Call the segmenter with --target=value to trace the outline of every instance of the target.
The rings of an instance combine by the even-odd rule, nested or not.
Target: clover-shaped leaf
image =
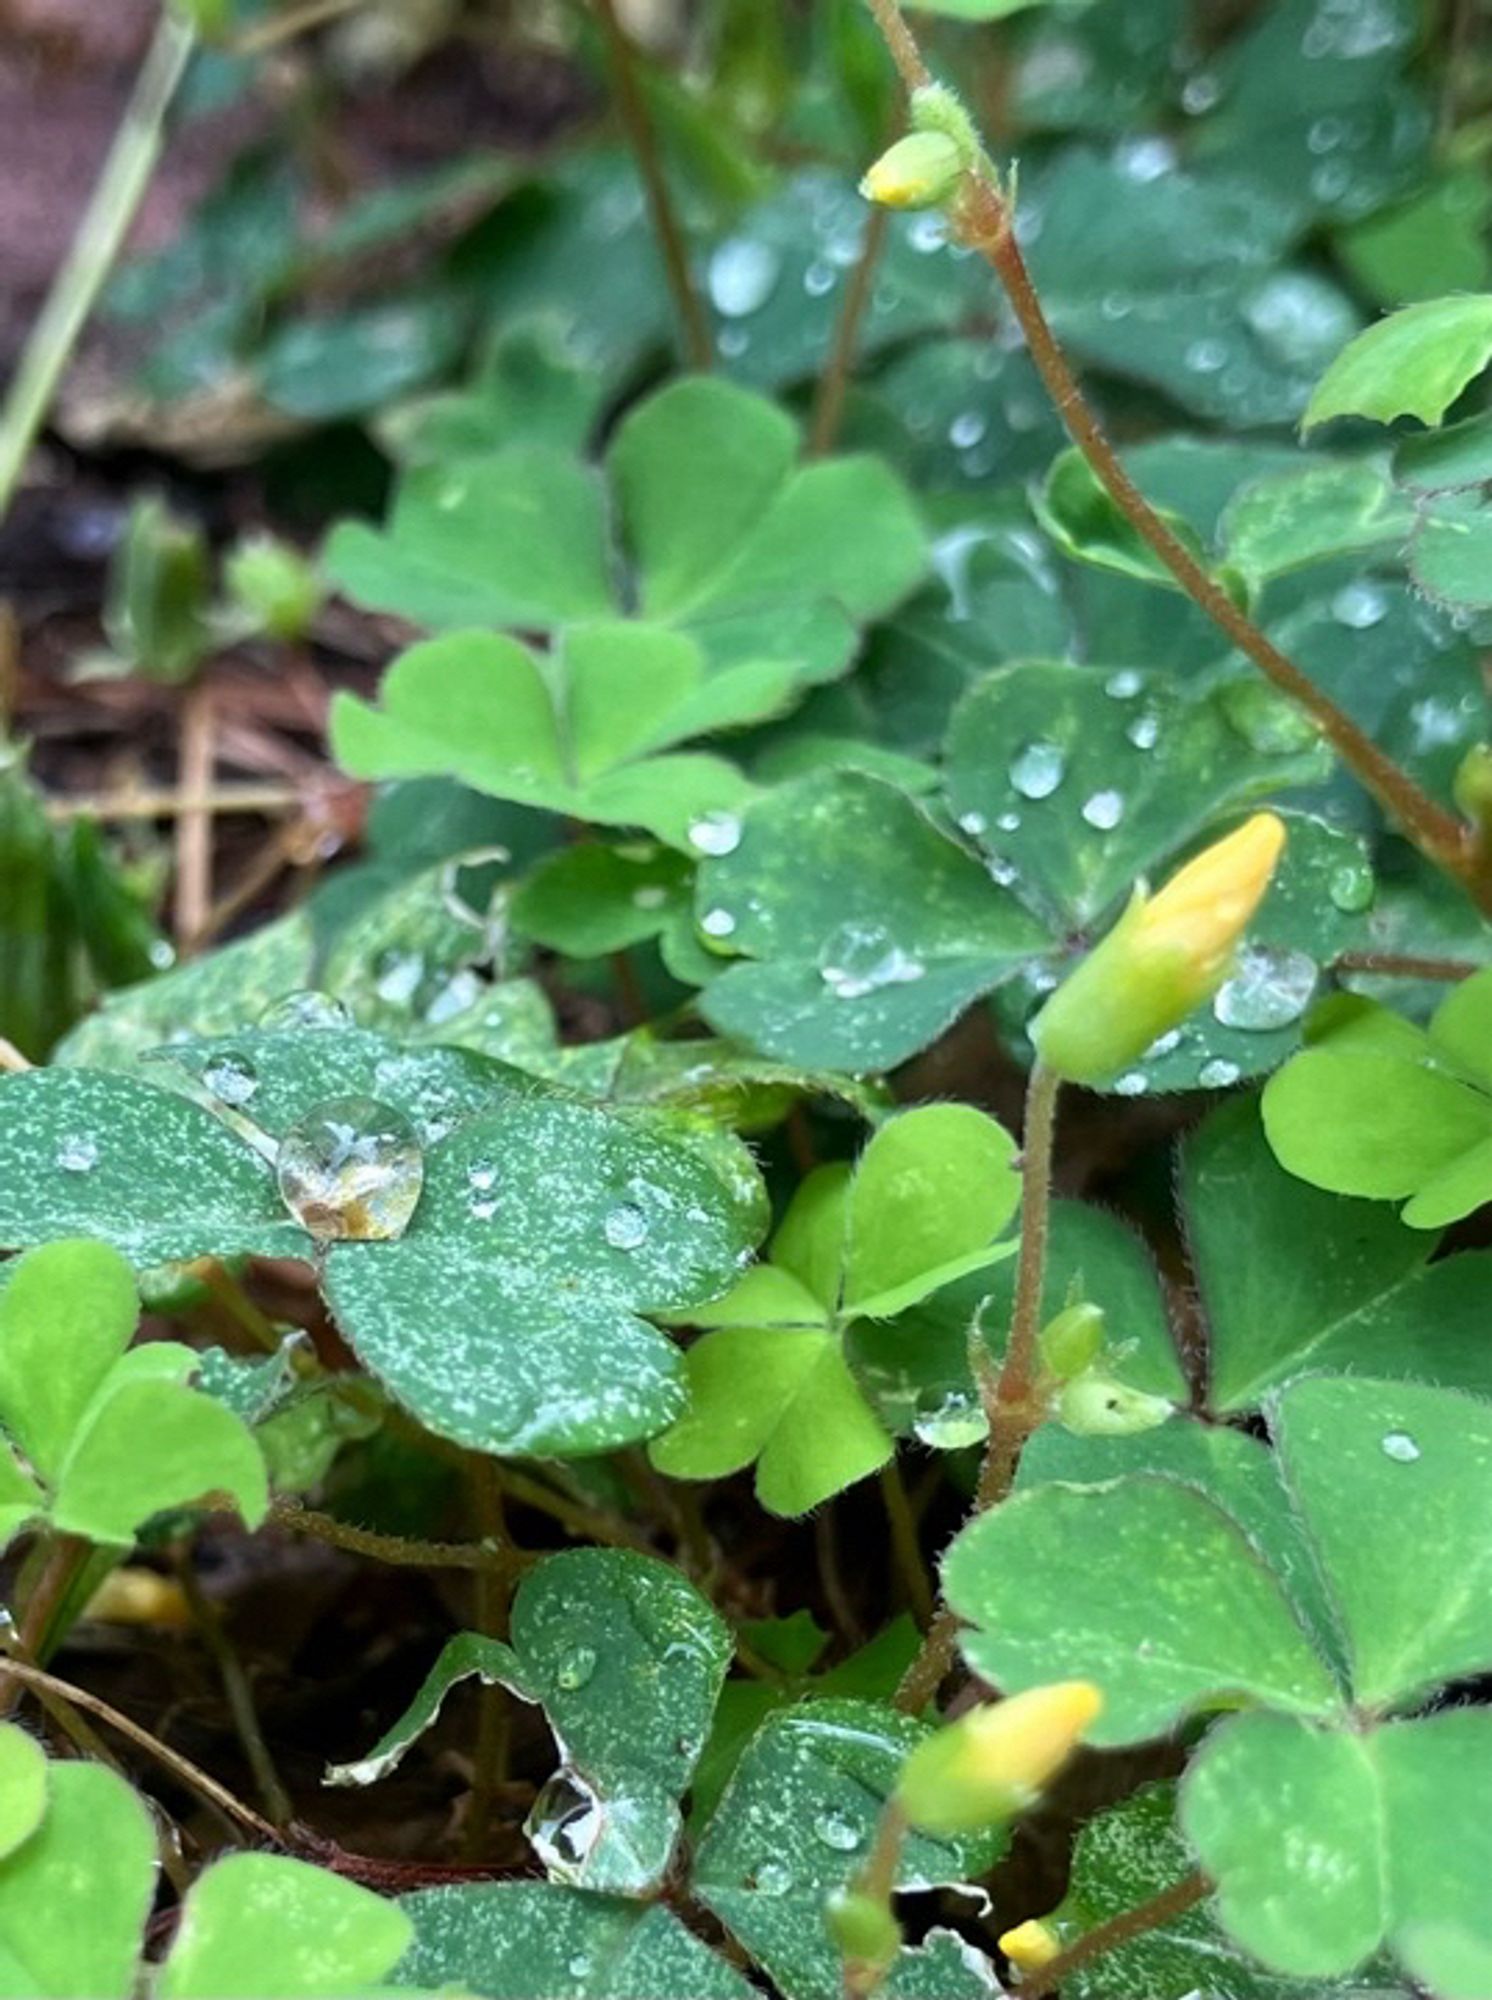
[[[526,1830],[554,1882],[636,1897],[655,1891],[669,1865],[681,1826],[679,1807],[707,1738],[732,1650],[728,1629],[695,1589],[667,1565],[626,1551],[586,1548],[548,1557],[523,1581],[513,1603],[511,1645],[468,1633],[450,1641],[410,1708],[366,1758],[330,1773],[332,1783],[369,1783],[387,1774],[435,1718],[449,1689],[473,1674],[543,1706],[565,1762],[536,1800]]]
[[[1277,1158],[1292,1174],[1330,1192],[1405,1202],[1402,1219],[1414,1229],[1437,1229],[1470,1213],[1492,1196],[1492,1062],[1487,1054],[1492,1023],[1492,970],[1483,970],[1449,993],[1424,1032],[1382,1009],[1359,1005],[1327,1016],[1313,1045],[1295,1057],[1272,1079],[1263,1099],[1265,1129]]]
[[[889,469],[869,458],[830,459],[800,466],[797,427],[772,403],[723,382],[689,377],[640,404],[619,427],[605,465],[624,560],[637,568],[635,596],[644,617],[693,635],[710,672],[752,670],[782,690],[838,676],[853,659],[859,625],[889,610],[920,579],[926,563],[923,534],[907,494]],[[529,446],[409,472],[401,483],[386,534],[348,523],[334,535],[326,557],[333,578],[355,598],[438,629],[485,624],[534,631],[605,619],[620,611],[606,531],[606,485],[600,474],[551,449]]]
[[[906,1755],[927,1734],[927,1726],[884,1705],[834,1698],[810,1702],[770,1715],[748,1747],[698,1846],[694,1876],[695,1891],[791,2000],[836,2000],[842,1989],[841,1960],[824,1922],[825,1901],[864,1866],[883,1807]],[[1002,1843],[998,1833],[946,1841],[913,1834],[902,1853],[897,1879],[901,1887],[931,1887],[971,1880],[986,1871]],[[890,1994],[979,1992],[978,1983],[920,1987],[916,1953],[901,1959],[885,1990]]]
[[[911,1110],[883,1124],[853,1170],[827,1166],[803,1182],[773,1242],[770,1262],[752,1268],[726,1297],[694,1318],[708,1329],[686,1355],[689,1408],[652,1447],[653,1462],[664,1472],[683,1478],[716,1478],[755,1462],[758,1498],[774,1513],[800,1515],[887,1462],[895,1448],[846,1362],[844,1335],[858,1321],[892,1318],[944,1286],[1011,1253],[1014,1246],[991,1241],[1010,1220],[1019,1198],[1013,1143],[1001,1127],[972,1107],[947,1105]]]
[[[22,1729],[11,1723],[0,1724],[0,1861],[10,1855],[38,1828],[46,1811],[48,1791],[48,1763],[39,1745]]]
[[[1408,305],[1359,334],[1335,358],[1316,386],[1303,420],[1310,427],[1346,414],[1386,423],[1409,414],[1436,425],[1464,388],[1492,362],[1492,294],[1460,294]]]

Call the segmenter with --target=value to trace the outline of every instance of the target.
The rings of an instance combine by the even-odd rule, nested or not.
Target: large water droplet
[[[733,934],[737,926],[737,920],[731,912],[723,908],[715,907],[704,913],[700,919],[700,928],[707,936],[715,938],[726,938]]]
[[[1357,580],[1343,587],[1331,600],[1331,613],[1337,622],[1353,630],[1367,630],[1379,624],[1387,614],[1388,600],[1385,591],[1377,585],[1365,580]]]
[[[1302,373],[1317,373],[1355,330],[1355,310],[1335,286],[1309,272],[1281,271],[1264,278],[1243,303],[1243,317],[1263,348],[1274,360]],[[1316,169],[1312,182],[1330,181],[1330,188],[1315,190],[1325,199],[1336,199],[1350,182],[1350,169],[1340,161]]]
[[[1123,700],[1131,699],[1139,694],[1143,685],[1142,675],[1135,669],[1121,669],[1108,677],[1105,682],[1105,692],[1113,698]]]
[[[1036,741],[1026,746],[1017,756],[1009,767],[1009,779],[1015,790],[1029,800],[1041,800],[1053,794],[1061,784],[1066,770],[1066,756],[1061,747],[1048,741]]]
[[[323,992],[305,989],[291,992],[271,1004],[260,1017],[259,1026],[269,1031],[315,1030],[328,1031],[352,1026],[352,1017],[343,1003]]]
[[[202,1073],[203,1084],[221,1102],[236,1107],[246,1104],[258,1089],[259,1080],[256,1072],[247,1059],[232,1053],[225,1053],[211,1058]]]
[[[598,1662],[598,1655],[593,1647],[582,1645],[576,1647],[561,1660],[555,1670],[555,1684],[561,1691],[574,1692],[585,1686],[593,1676]]]
[[[854,1852],[862,1843],[862,1831],[852,1820],[840,1813],[826,1812],[817,1816],[814,1821],[814,1832],[819,1841],[834,1851],[842,1854]]]
[[[1213,1014],[1223,1025],[1246,1031],[1269,1031],[1287,1026],[1299,1019],[1309,1004],[1319,976],[1315,960],[1298,951],[1264,945],[1246,945],[1240,952],[1236,970],[1219,990],[1213,1001]]]
[[[649,1225],[646,1215],[636,1204],[625,1202],[612,1207],[606,1217],[602,1228],[606,1242],[614,1249],[630,1252],[640,1248],[649,1235]]]
[[[933,1448],[943,1450],[964,1449],[981,1441],[988,1433],[987,1419],[979,1398],[970,1392],[955,1389],[942,1391],[928,1390],[918,1397],[913,1427],[918,1440]]]
[[[793,1879],[790,1870],[781,1863],[769,1860],[761,1865],[756,1871],[755,1881],[757,1890],[763,1894],[776,1897],[786,1894],[792,1886]]]
[[[882,925],[851,921],[839,927],[830,938],[820,956],[821,977],[837,999],[857,999],[884,988],[916,982],[925,976],[925,965],[900,948]]]
[[[72,1135],[60,1141],[54,1158],[58,1169],[66,1173],[80,1175],[89,1173],[97,1166],[100,1155],[97,1141],[90,1135]]]
[[[318,1104],[287,1131],[278,1150],[276,1169],[280,1195],[293,1215],[317,1240],[390,1240],[403,1234],[421,1197],[424,1173],[423,1155],[413,1127],[401,1111],[371,1098],[351,1097]]]
[[[708,286],[711,299],[717,311],[729,318],[747,317],[761,309],[772,295],[781,273],[782,261],[780,254],[772,245],[747,237],[733,237],[720,244],[711,257],[708,272]]]
[[[1125,804],[1122,794],[1112,789],[1107,789],[1090,796],[1081,807],[1081,815],[1086,823],[1097,830],[1110,831],[1118,826],[1124,814]]]
[[[560,1770],[542,1788],[536,1797],[524,1830],[539,1857],[555,1877],[562,1882],[572,1879],[588,1860],[601,1837],[604,1822],[600,1802],[596,1795],[568,1770]]]
[[[1401,1431],[1393,1431],[1384,1435],[1381,1441],[1381,1448],[1385,1455],[1399,1463],[1413,1463],[1421,1457],[1420,1448],[1411,1436]]]
[[[741,843],[742,825],[738,815],[725,811],[711,811],[691,822],[688,828],[688,839],[695,851],[713,859],[732,854]]]

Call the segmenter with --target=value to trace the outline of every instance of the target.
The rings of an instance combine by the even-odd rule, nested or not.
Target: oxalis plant
[[[193,316],[190,344],[163,333],[153,393],[218,355],[282,422],[367,422],[392,469],[384,518],[340,518],[312,566],[275,543],[241,547],[215,609],[206,547],[149,501],[135,510],[110,592],[114,671],[176,659],[197,693],[220,645],[302,642],[331,592],[397,651],[380,678],[332,701],[331,754],[375,795],[364,856],[296,907],[178,965],[107,853],[59,836],[16,748],[4,748],[0,1098],[0,1988],[34,1996],[470,1993],[498,2000],[970,2000],[1004,1993],[1078,2000],[1488,2000],[1492,1993],[1492,1379],[1484,1218],[1492,1190],[1492,746],[1479,647],[1492,637],[1487,201],[1449,89],[1434,142],[1409,0],[1276,0],[1226,34],[1163,0],[1050,13],[993,0],[852,4],[712,8],[685,85],[611,0],[573,11],[573,57],[606,80],[621,130],[526,179],[484,162],[459,187],[479,219],[415,293],[299,317],[295,289],[314,255],[247,164],[213,199],[185,253],[125,269],[108,310]],[[218,81],[300,27],[201,4],[168,10],[93,214],[0,428],[0,487],[15,473],[127,223],[175,91],[202,41]],[[379,1628],[338,1630],[337,1721],[304,1753],[212,1573],[240,1559],[274,1588],[298,1543],[359,1581]],[[141,1695],[95,1692],[94,1652],[141,1627],[194,1635],[232,1731],[225,1769]],[[388,207],[347,215],[332,248],[388,242]],[[1032,136],[1019,170],[972,114]],[[488,291],[502,318],[459,380]],[[935,75],[923,43],[975,82],[964,99]],[[774,118],[801,173],[762,157]],[[448,185],[399,211],[431,225]]]

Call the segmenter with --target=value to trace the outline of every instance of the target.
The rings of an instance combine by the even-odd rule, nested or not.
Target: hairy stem
[[[394,1566],[452,1569],[507,1574],[526,1567],[536,1558],[511,1547],[491,1547],[486,1544],[445,1544],[397,1537],[361,1528],[305,1507],[290,1499],[276,1499],[271,1514],[277,1525],[351,1553]]]
[[[818,387],[811,424],[808,450],[811,456],[823,456],[832,451],[840,429],[846,396],[853,370],[859,336],[890,227],[890,212],[884,208],[875,208],[865,227],[860,253],[848,283],[828,362]]]
[[[920,1546],[916,1522],[898,1463],[893,1459],[880,1473],[880,1484],[890,1529],[893,1552],[907,1602],[919,1626],[926,1630],[934,1617],[935,1597]]]
[[[0,519],[4,518],[31,449],[51,407],[59,383],[134,220],[158,160],[166,117],[197,38],[185,15],[166,3],[114,142],[66,258],[28,338],[0,416]]]
[[[498,1791],[507,1774],[510,1712],[509,1692],[497,1683],[482,1685],[478,1697],[478,1731],[472,1790],[464,1839],[466,1859],[479,1860],[487,1850]],[[470,1477],[473,1511],[483,1546],[501,1547],[509,1541],[496,1462],[487,1456],[472,1454]],[[497,1640],[506,1637],[512,1578],[487,1568],[477,1571],[475,1583],[476,1629]]]
[[[668,184],[657,139],[637,75],[635,52],[613,0],[594,0],[606,44],[617,106],[641,175],[689,367],[706,373],[713,364],[713,345],[709,324],[692,278],[685,239]]]
[[[1030,1986],[1022,1984],[1022,2000],[1044,2000],[1044,1996],[1057,1992],[1063,1982],[1094,1960],[1180,1916],[1204,1900],[1211,1891],[1212,1883],[1198,1870],[1145,1902],[1090,1930],[1039,1972]]]
[[[184,958],[194,955],[202,943],[212,902],[213,821],[210,815],[196,808],[179,814],[175,823],[175,871],[173,919],[179,954]],[[215,703],[211,687],[200,678],[184,689],[179,714],[179,787],[185,797],[196,798],[211,792],[215,760]]]
[[[1307,713],[1341,759],[1422,854],[1464,886],[1482,909],[1492,913],[1492,868],[1482,860],[1461,821],[1434,801],[1253,622],[1151,507],[1125,469],[1090,405],[1047,319],[1015,235],[1011,202],[983,160],[969,170],[949,214],[956,235],[986,260],[1001,281],[1026,340],[1029,353],[1070,436],[1113,501],[1186,593],[1269,681]],[[897,0],[867,0],[909,92],[924,88],[932,80]]]

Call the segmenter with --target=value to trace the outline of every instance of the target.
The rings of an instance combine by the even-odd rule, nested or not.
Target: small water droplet
[[[1376,883],[1373,871],[1366,859],[1354,859],[1343,863],[1332,871],[1328,881],[1328,895],[1333,905],[1343,913],[1356,914],[1369,908],[1375,897]]]
[[[402,1236],[420,1200],[424,1174],[423,1155],[413,1127],[403,1113],[372,1098],[350,1097],[318,1104],[287,1130],[277,1153],[276,1168],[280,1194],[291,1214],[319,1241],[347,1240],[370,1241],[388,1240]]]
[[[635,907],[644,910],[655,910],[662,907],[667,899],[667,890],[660,885],[652,884],[640,887],[633,892],[632,901]]]
[[[1221,96],[1221,85],[1219,79],[1211,72],[1199,71],[1189,78],[1183,88],[1181,95],[1182,108],[1188,115],[1195,116],[1203,115],[1217,104]]]
[[[700,919],[700,928],[708,936],[716,938],[729,937],[736,930],[737,920],[731,912],[723,908],[715,907],[704,913]]]
[[[1125,803],[1122,794],[1112,789],[1101,791],[1089,797],[1081,807],[1081,816],[1087,824],[1098,830],[1109,831],[1117,827],[1123,818]]]
[[[1066,756],[1061,747],[1048,741],[1036,741],[1026,746],[1009,766],[1009,780],[1016,791],[1029,800],[1038,801],[1051,796],[1061,785],[1066,769]]]
[[[1018,831],[1021,825],[1021,816],[1015,812],[1007,812],[1000,815],[995,823],[1000,832],[1009,833]]]
[[[1384,1454],[1399,1463],[1413,1463],[1421,1457],[1420,1447],[1409,1434],[1399,1431],[1385,1433],[1381,1441],[1381,1448]]]
[[[886,929],[879,924],[850,921],[836,929],[819,956],[821,977],[837,999],[857,999],[890,986],[913,983],[925,977],[925,966],[896,944]]]
[[[1201,1086],[1209,1089],[1226,1088],[1237,1082],[1241,1073],[1239,1065],[1225,1058],[1213,1058],[1202,1066],[1198,1073],[1198,1081]]]
[[[969,410],[960,413],[953,419],[949,431],[949,441],[957,449],[968,450],[978,445],[986,435],[988,427],[987,420],[979,411]]]
[[[604,1219],[603,1230],[606,1242],[614,1249],[627,1252],[635,1251],[645,1242],[649,1233],[649,1224],[646,1216],[636,1204],[624,1202],[612,1208]]]
[[[983,813],[972,810],[959,815],[958,824],[962,831],[971,836],[976,838],[984,834],[988,829],[988,821]]]
[[[423,954],[400,950],[392,950],[381,954],[374,967],[375,991],[380,999],[393,1006],[407,1006],[412,1002],[425,978],[426,966]]]
[[[1388,602],[1386,594],[1379,586],[1364,580],[1357,580],[1343,587],[1331,600],[1331,613],[1337,622],[1353,630],[1367,630],[1379,624],[1387,614]]]
[[[1100,312],[1103,318],[1112,322],[1120,321],[1128,317],[1133,311],[1133,301],[1128,294],[1118,290],[1105,293],[1100,300]]]
[[[1137,1097],[1145,1094],[1149,1087],[1149,1080],[1144,1072],[1136,1070],[1127,1072],[1117,1078],[1112,1087],[1115,1094],[1125,1097]]]
[[[711,300],[717,311],[728,318],[744,318],[756,313],[767,303],[777,284],[782,268],[781,255],[772,245],[743,236],[728,239],[719,245],[711,257],[708,269],[708,287]]]
[[[1136,748],[1147,751],[1154,748],[1159,738],[1160,728],[1159,718],[1153,713],[1147,713],[1136,718],[1125,730],[1126,739]]]
[[[1298,951],[1264,945],[1246,945],[1239,953],[1237,968],[1213,999],[1213,1014],[1224,1025],[1245,1031],[1262,1032],[1289,1026],[1302,1016],[1310,1002],[1319,976],[1315,960]]]
[[[786,1894],[792,1886],[793,1878],[788,1868],[777,1861],[766,1861],[756,1871],[755,1881],[757,1889],[760,1893],[774,1897]]]
[[[750,334],[742,327],[735,325],[728,325],[721,330],[717,340],[717,349],[721,356],[727,359],[738,359],[750,349]]]
[[[914,215],[907,232],[908,240],[912,248],[922,254],[931,254],[945,247],[949,239],[948,225],[943,216],[934,209]]]
[[[1255,750],[1265,755],[1295,754],[1309,748],[1318,739],[1312,722],[1290,701],[1260,680],[1246,679],[1230,683],[1221,690],[1219,697],[1227,721]]]
[[[1018,879],[1019,871],[1015,863],[1005,857],[994,856],[987,860],[986,871],[992,881],[999,887],[1012,887]]]
[[[259,1079],[253,1066],[244,1058],[231,1052],[211,1058],[202,1073],[202,1081],[206,1088],[223,1103],[236,1107],[246,1104],[258,1089]]]
[[[837,273],[833,265],[817,258],[806,267],[803,279],[803,287],[806,294],[813,298],[823,297],[833,290],[837,280]]]
[[[562,1659],[555,1670],[555,1681],[558,1688],[566,1692],[575,1692],[585,1686],[593,1676],[598,1662],[598,1655],[592,1647],[582,1645],[575,1648]]]
[[[719,858],[733,853],[739,845],[742,837],[742,824],[739,815],[724,811],[710,811],[694,821],[688,826],[688,838],[691,845],[697,852],[712,858]]]
[[[1122,669],[1109,676],[1105,682],[1105,693],[1114,698],[1124,700],[1132,699],[1139,694],[1143,685],[1142,675],[1138,671],[1131,669]]]
[[[77,1135],[64,1138],[58,1146],[54,1161],[58,1169],[69,1174],[87,1174],[97,1166],[100,1155],[97,1142],[90,1135]]]
[[[824,1845],[839,1853],[852,1853],[862,1844],[862,1831],[853,1822],[842,1814],[827,1812],[816,1816],[814,1823],[814,1834]]]
[[[1173,170],[1178,162],[1177,150],[1167,138],[1157,135],[1143,135],[1125,139],[1115,148],[1114,157],[1115,165],[1126,178],[1142,184],[1157,180]]]
[[[353,1017],[340,1001],[321,991],[305,989],[291,992],[271,1004],[261,1016],[258,1025],[267,1031],[280,1032],[300,1030],[328,1031],[350,1027]]]
[[[567,1971],[573,1979],[582,1980],[588,1977],[592,1968],[592,1963],[589,1957],[582,1953],[577,1953],[570,1958],[567,1963]]]
[[[1196,373],[1207,374],[1219,372],[1226,366],[1229,356],[1227,344],[1217,339],[1204,338],[1192,342],[1185,351],[1184,362],[1186,367]]]
[[[1173,1029],[1159,1036],[1144,1053],[1147,1060],[1157,1060],[1171,1053],[1179,1046],[1181,1039],[1181,1030]]]

